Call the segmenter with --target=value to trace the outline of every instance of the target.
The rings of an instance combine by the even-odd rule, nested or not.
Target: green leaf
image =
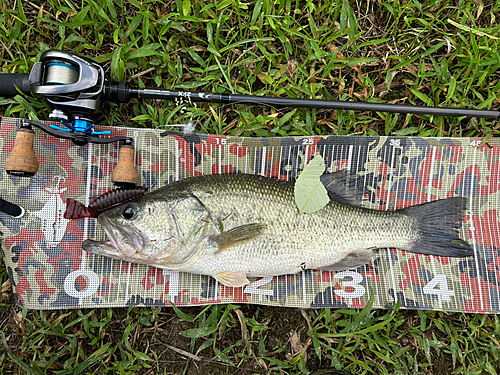
[[[369,63],[373,62],[377,62],[380,60],[376,58],[364,57],[360,57],[362,58],[358,58],[348,61],[347,64],[349,66],[353,66],[357,64]]]
[[[122,47],[120,46],[113,52],[111,62],[111,75],[113,79],[118,80],[119,61],[121,60],[122,56]]]
[[[456,79],[455,77],[451,77],[448,87],[448,91],[447,93],[445,102],[448,102],[452,97],[455,91],[456,85]]]
[[[228,356],[221,351],[214,347],[213,350],[214,350],[214,354],[221,360],[233,366],[234,366],[234,363],[230,360]]]
[[[137,350],[132,349],[131,351],[132,351],[136,358],[137,358],[144,361],[153,361],[153,359],[149,357],[149,356],[144,353],[141,352]]]
[[[392,134],[396,136],[404,136],[412,134],[416,134],[419,130],[419,128],[417,127],[408,127],[410,128],[401,129],[393,132]]]
[[[480,148],[487,144],[493,137],[493,133],[491,132],[487,132],[478,147]]]
[[[226,8],[230,6],[232,2],[232,0],[225,0],[218,4],[216,8],[218,12],[219,11]]]
[[[329,197],[326,189],[320,181],[320,176],[324,173],[325,165],[323,157],[317,154],[304,168],[298,177],[294,187],[295,201],[299,209],[299,213],[312,213],[321,209],[329,202]]]
[[[184,320],[189,322],[193,322],[194,320],[195,319],[181,311],[175,304],[171,303],[170,303],[171,305],[178,317]]]
[[[196,352],[196,354],[197,356],[200,352],[209,347],[214,343],[214,339],[212,338],[211,338],[202,343]]]
[[[262,7],[264,0],[257,0],[257,1],[255,4],[250,24],[253,25],[254,25],[257,19],[260,16]]]
[[[160,46],[156,43],[151,45],[155,46],[152,48],[149,46],[138,48],[140,49],[132,50],[124,55],[126,60],[130,60],[136,58],[141,58],[153,55],[159,56],[162,54],[155,49],[159,47]]]
[[[39,121],[38,117],[36,116],[36,112],[29,102],[20,95],[16,95],[14,98],[19,104],[27,113],[29,118],[32,120]]]
[[[142,114],[142,115],[137,116],[131,119],[133,121],[145,121],[150,120],[152,119],[151,115],[146,114]]]
[[[481,36],[485,36],[490,39],[495,39],[495,40],[499,39],[499,38],[495,36],[482,31],[482,30],[477,29],[466,26],[456,22],[451,19],[447,19],[447,22],[457,27],[458,28],[467,32],[475,34],[481,37]]]
[[[211,327],[205,327],[201,328],[189,329],[185,331],[180,333],[183,336],[189,338],[198,338],[206,336],[216,331],[217,330],[217,326],[213,326]]]
[[[17,365],[19,369],[23,369],[26,373],[31,374],[38,374],[42,375],[43,373],[38,367],[33,364],[29,365],[24,362],[20,359],[14,355],[7,343],[7,341],[3,332],[0,332],[0,336],[2,340],[5,349],[7,353],[13,362]]]
[[[201,66],[204,68],[208,67],[207,66],[206,61],[199,56],[192,48],[186,48],[186,52]]]
[[[434,104],[432,100],[426,95],[414,89],[410,89],[413,94],[418,98],[423,101],[426,105],[431,106],[435,105]]]
[[[190,16],[191,10],[191,1],[189,0],[183,0],[182,5],[182,9],[184,17],[185,16]]]

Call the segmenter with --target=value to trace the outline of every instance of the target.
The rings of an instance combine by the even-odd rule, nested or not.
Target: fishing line
[[[46,64],[46,71],[45,84],[52,85],[65,85],[72,84],[78,82],[79,78],[79,70],[75,67],[68,63],[61,61],[55,60]]]
[[[191,120],[186,124],[178,123],[180,124],[169,124],[159,125],[162,127],[174,127],[176,126],[183,127],[183,134],[189,134],[193,133],[197,125],[202,125],[202,120],[209,118],[213,113],[207,113],[203,115],[197,120],[193,121],[194,117],[191,117]],[[220,105],[216,108],[220,114],[222,109],[229,107],[235,104],[244,104],[246,101],[237,101],[230,103],[216,103]],[[187,102],[178,102],[176,98],[175,103],[178,105],[183,105],[190,104],[196,108],[201,108],[196,106],[197,103],[189,100]],[[275,107],[271,105],[267,106],[273,109],[279,113],[285,113],[284,108]],[[185,113],[186,111],[184,107],[181,112]]]

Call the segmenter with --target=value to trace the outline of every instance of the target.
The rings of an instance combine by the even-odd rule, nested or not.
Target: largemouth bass
[[[348,194],[341,193],[345,180],[337,172],[323,175],[321,180],[329,191],[330,201],[322,210],[309,214],[299,214],[294,199],[294,184],[254,175],[230,174],[195,177],[175,182],[137,199],[100,214],[97,219],[110,241],[85,240],[82,245],[84,250],[116,259],[147,264],[166,269],[212,276],[224,285],[237,287],[249,284],[248,277],[262,277],[296,273],[304,269],[344,270],[360,266],[371,261],[373,249],[390,247],[423,254],[450,257],[467,257],[472,255],[471,246],[457,235],[462,223],[467,199],[462,197],[449,198],[393,211],[381,211],[364,208],[352,202]]]

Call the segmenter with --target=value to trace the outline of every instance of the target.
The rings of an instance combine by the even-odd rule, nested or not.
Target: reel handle
[[[38,170],[39,164],[35,154],[33,146],[35,133],[31,128],[29,125],[17,129],[15,143],[12,151],[7,158],[5,162],[5,169],[8,174],[23,177],[29,177],[34,175]]]
[[[4,73],[0,75],[0,97],[12,98],[19,94],[19,92],[16,87],[24,94],[31,95],[31,87],[28,74],[18,73],[8,74],[10,73]]]
[[[120,187],[132,187],[136,185],[138,181],[138,174],[135,165],[134,161],[135,157],[135,150],[132,141],[128,140],[121,146],[120,150],[119,159],[117,164],[111,175],[111,181],[116,185]]]

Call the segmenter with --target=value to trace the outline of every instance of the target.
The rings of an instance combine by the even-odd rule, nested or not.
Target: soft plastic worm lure
[[[78,219],[88,217],[96,218],[102,213],[124,203],[132,201],[146,194],[149,189],[145,187],[135,187],[131,188],[122,188],[114,189],[95,197],[90,197],[91,201],[88,207],[83,204],[70,198],[67,199],[67,205],[64,218],[69,219]]]

